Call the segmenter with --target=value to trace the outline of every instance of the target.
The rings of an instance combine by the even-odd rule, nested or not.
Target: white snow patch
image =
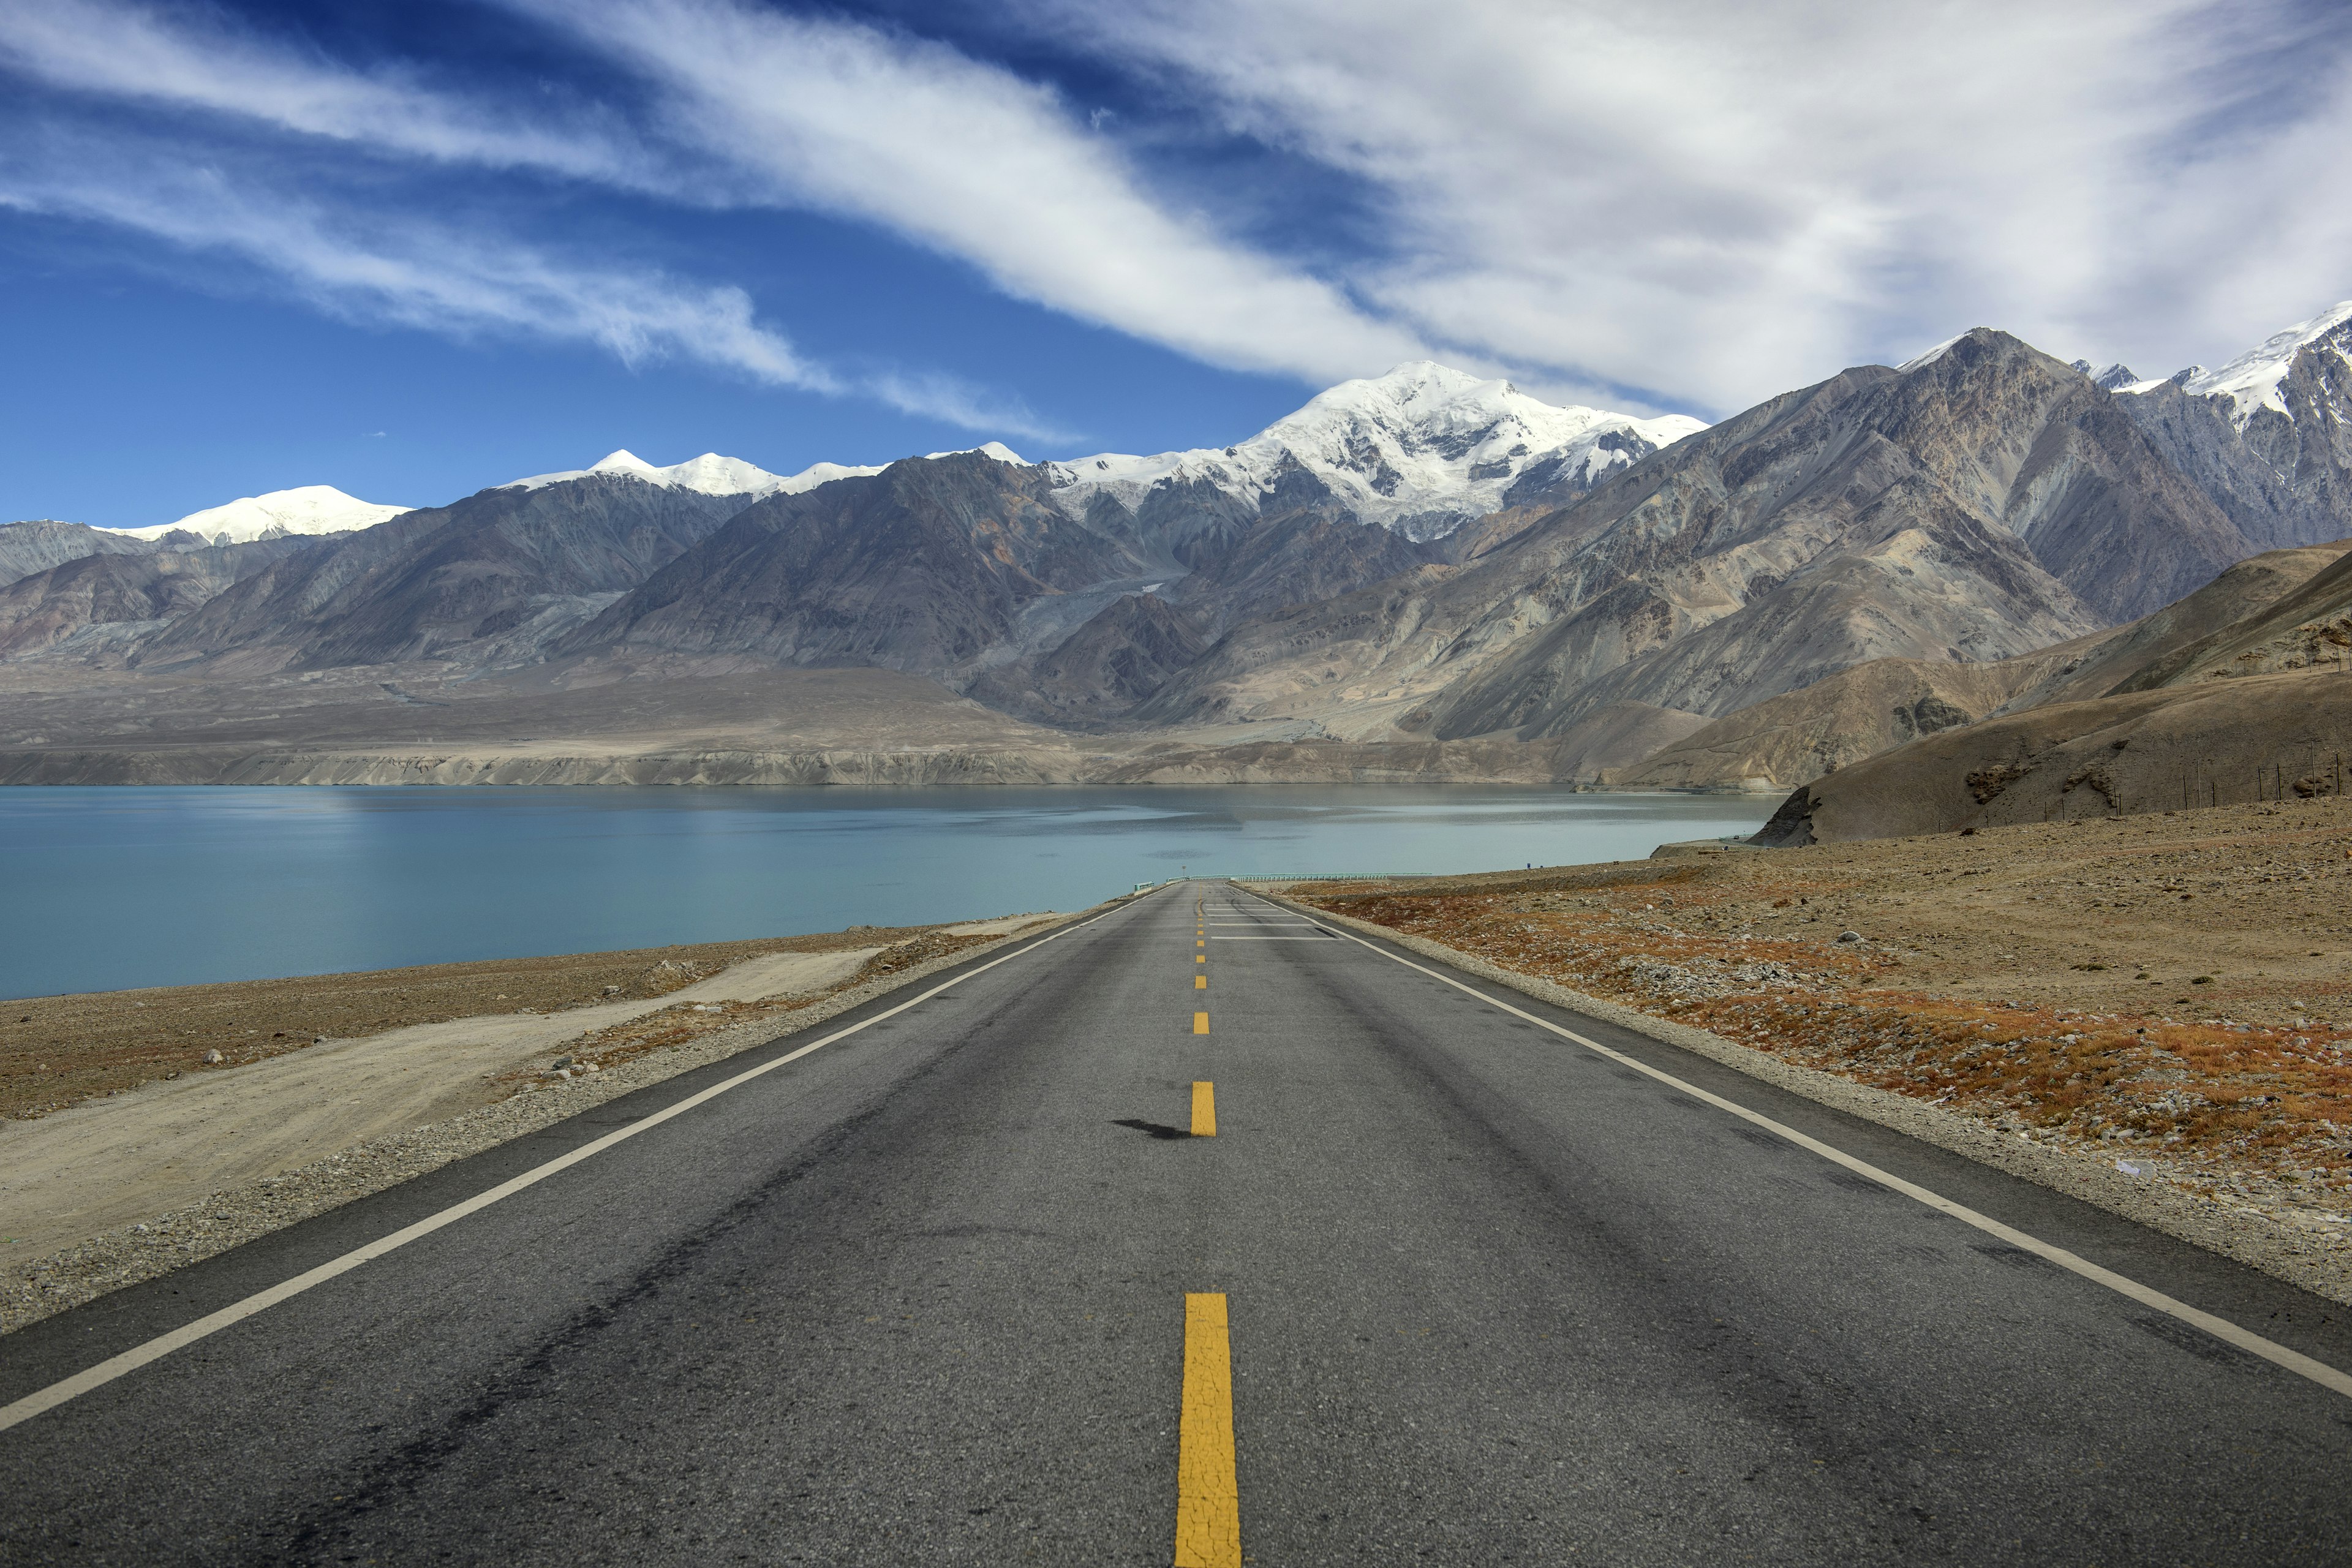
[[[2352,321],[2352,301],[2343,301],[2314,318],[2275,333],[2263,343],[2212,371],[2199,368],[2176,378],[2189,394],[2202,395],[2227,395],[2232,398],[2234,419],[2242,427],[2259,409],[2267,408],[2282,414],[2288,412],[2279,387],[2295,357],[2308,343],[2329,336]],[[2137,392],[2156,384],[2141,384],[2125,390]]]
[[[1943,341],[1913,358],[1895,367],[1898,374],[1907,374],[1937,361],[1968,334],[1964,332]]]
[[[193,533],[216,545],[293,535],[318,535],[368,528],[414,509],[362,501],[328,485],[294,488],[246,498],[191,513],[172,523],[113,531],[132,537],[155,541],[176,530]]]
[[[975,447],[950,451],[933,452],[926,455],[927,460],[976,452],[997,461],[1023,467],[1030,466],[1024,458],[1001,442],[991,441]],[[876,469],[863,471],[877,472],[881,470]]]
[[[1057,462],[1066,508],[1077,513],[1095,492],[1107,490],[1132,510],[1155,486],[1204,481],[1249,505],[1256,507],[1286,474],[1302,468],[1327,484],[1359,518],[1423,539],[1444,536],[1468,520],[1496,510],[1512,483],[1532,467],[1557,458],[1560,469],[1595,476],[1635,459],[1605,437],[1632,435],[1661,447],[1706,426],[1680,415],[1645,420],[1589,408],[1549,405],[1510,385],[1424,361],[1399,365],[1381,377],[1342,382],[1258,434],[1232,447],[1138,455],[1105,453]]]
[[[818,463],[793,476],[777,476],[742,459],[709,453],[667,467],[656,467],[625,449],[615,451],[587,468],[530,476],[497,488],[534,489],[598,475],[629,475],[653,484],[689,489],[714,496],[798,494],[836,479],[879,474],[880,467]]]

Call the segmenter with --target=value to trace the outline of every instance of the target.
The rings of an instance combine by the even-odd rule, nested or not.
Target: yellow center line
[[[1213,1081],[1195,1081],[1192,1085],[1191,1132],[1194,1137],[1215,1137],[1217,1132]]]
[[[1195,990],[1205,990],[1207,985],[1205,974],[1198,974],[1195,979]]]
[[[1177,1568],[1238,1568],[1242,1562],[1232,1406],[1230,1342],[1226,1297],[1221,1293],[1188,1293],[1185,1300],[1185,1348],[1180,1436],[1179,1492],[1173,1562]]]
[[[1196,1011],[1193,1016],[1193,1034],[1198,1035],[1205,1035],[1210,1033],[1209,1016],[1206,1011]]]
[[[1205,964],[1205,954],[1196,956],[1196,963],[1202,964]]]

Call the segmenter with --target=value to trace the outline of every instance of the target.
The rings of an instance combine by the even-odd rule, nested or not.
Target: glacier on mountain
[[[318,535],[354,531],[370,527],[415,509],[366,502],[331,486],[315,485],[268,492],[194,512],[171,523],[110,531],[142,540],[161,540],[176,531],[194,534],[209,544],[228,544],[295,535]]]
[[[1500,508],[1512,485],[1533,469],[1589,483],[1706,426],[1681,415],[1645,420],[1585,407],[1552,405],[1522,393],[1507,381],[1484,379],[1426,361],[1402,364],[1381,377],[1347,381],[1318,395],[1297,411],[1234,446],[1139,456],[1108,452],[1054,464],[1065,478],[1056,493],[1073,517],[1081,515],[1096,495],[1108,492],[1131,511],[1158,486],[1203,482],[1255,508],[1288,474],[1303,469],[1318,479],[1362,521],[1381,525],[1418,541],[1444,537],[1465,521]]]
[[[2352,321],[2352,301],[2341,301],[2310,320],[2290,326],[2215,370],[2194,364],[2168,377],[2137,381],[2114,388],[2126,394],[2143,395],[2168,384],[2178,384],[2189,395],[2201,396],[2227,395],[2231,401],[2236,423],[2242,427],[2263,408],[2284,416],[2291,413],[2280,388],[2298,354],[2308,345],[2333,336]]]
[[[836,479],[878,474],[880,467],[818,463],[793,476],[778,476],[742,459],[708,453],[668,467],[656,467],[624,448],[612,453],[587,468],[553,472],[520,479],[495,488],[533,489],[601,475],[628,475],[653,484],[688,489],[712,496],[749,496],[759,500],[773,494],[798,494]]]

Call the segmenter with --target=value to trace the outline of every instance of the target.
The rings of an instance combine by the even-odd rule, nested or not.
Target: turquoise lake
[[[1270,785],[1184,788],[887,789],[17,788],[0,790],[0,996],[13,997],[735,939],[1083,906],[1177,874],[1461,871],[1641,858],[1661,842],[1754,831],[1776,798],[1570,793],[1537,788]]]

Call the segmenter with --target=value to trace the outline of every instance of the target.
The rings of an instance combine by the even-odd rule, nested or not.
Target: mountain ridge
[[[2266,536],[2352,524],[2318,468],[2254,482],[2282,420],[2315,465],[2341,426],[2331,369],[2352,324],[2292,335],[2277,396],[2236,423],[2240,386],[2201,393],[2058,362],[2004,332],[1973,328],[1895,367],[1855,366],[1708,426],[1552,407],[1500,383],[1421,361],[1333,388],[1234,447],[1033,464],[1002,445],[783,477],[711,453],[662,469],[625,452],[330,536],[279,536],[260,554],[132,566],[132,556],[205,550],[194,540],[116,541],[111,566],[57,561],[100,533],[55,523],[0,530],[0,570],[36,568],[0,584],[0,666],[67,685],[91,675],[241,685],[239,702],[279,681],[377,669],[387,690],[493,679],[548,690],[614,680],[647,688],[797,668],[893,670],[1024,724],[1099,738],[1106,756],[1166,752],[1171,776],[1208,777],[1226,756],[1241,776],[1492,766],[1516,776],[1640,776],[1647,755],[1684,745],[1683,785],[1768,744],[1780,766],[1836,765],[2047,694],[2063,662],[2040,657],[2147,617],[2265,549]]]

